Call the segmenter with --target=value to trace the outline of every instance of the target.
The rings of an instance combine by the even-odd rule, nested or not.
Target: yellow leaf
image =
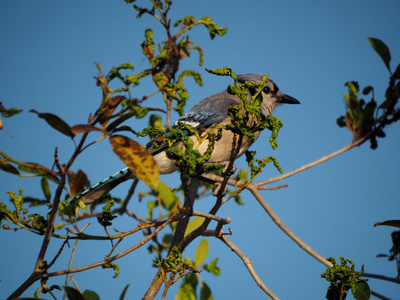
[[[204,217],[194,217],[189,223],[186,229],[184,236],[185,236],[195,230],[201,226],[205,219]]]
[[[159,182],[159,171],[158,166],[151,155],[147,151],[145,147],[134,141],[124,136],[115,135],[110,137],[110,143],[112,148],[115,153],[129,168],[138,179],[141,180],[151,188],[151,189],[156,190],[158,186]]]

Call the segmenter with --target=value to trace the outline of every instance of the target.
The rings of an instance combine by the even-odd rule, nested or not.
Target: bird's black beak
[[[279,103],[292,104],[300,104],[300,102],[296,99],[288,95],[281,93],[282,94],[278,96],[278,101]]]

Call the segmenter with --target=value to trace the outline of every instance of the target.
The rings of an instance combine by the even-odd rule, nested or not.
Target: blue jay
[[[233,105],[240,105],[241,101],[238,96],[231,94],[225,90],[221,92],[208,97],[200,101],[191,108],[186,115],[182,116],[172,127],[177,129],[182,124],[188,124],[197,129],[203,128],[207,129],[217,124],[231,124],[231,118],[228,114],[228,109]],[[114,188],[121,183],[129,179],[136,179],[135,175],[127,168],[126,168],[99,182],[75,197],[75,199],[80,199],[86,204],[90,204]],[[279,91],[278,86],[269,78],[263,89],[262,94],[263,100],[260,106],[261,114],[265,117],[272,113],[275,107],[281,103],[294,104],[301,104],[298,100]],[[228,130],[223,130],[221,139],[215,142],[214,148],[210,158],[209,163],[220,163],[221,165],[228,163],[232,152],[233,133]],[[168,146],[155,148],[152,141],[146,145],[147,150],[153,157],[159,168],[160,174],[168,174],[178,170],[175,161],[168,158],[164,150]],[[239,85],[249,80],[260,84],[263,75],[259,74],[244,74],[238,76]],[[245,136],[243,140],[239,151],[237,157],[241,156],[252,144],[260,135],[260,131],[257,131],[253,140]],[[206,152],[209,141],[206,139],[199,145],[196,137],[193,134],[192,138],[198,151],[202,154]],[[247,98],[248,104],[256,90],[246,90]],[[249,125],[255,124],[258,121],[254,119],[249,120]],[[179,147],[179,141],[175,146]]]

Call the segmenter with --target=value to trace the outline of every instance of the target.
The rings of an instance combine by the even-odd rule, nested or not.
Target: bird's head
[[[261,112],[265,117],[273,112],[274,109],[277,105],[285,103],[288,104],[301,104],[298,100],[292,97],[281,92],[275,82],[269,79],[268,80],[263,89],[261,93],[263,100],[260,106]],[[259,83],[264,75],[260,74],[244,74],[238,76],[238,82],[243,83],[246,81],[253,81]],[[255,89],[249,89],[248,99],[250,100],[252,95],[253,95],[259,90]]]

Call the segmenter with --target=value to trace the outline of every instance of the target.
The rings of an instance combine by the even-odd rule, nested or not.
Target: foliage
[[[26,229],[43,236],[48,242],[49,238],[118,240],[100,266],[114,269],[116,277],[120,271],[110,256],[125,236],[153,228],[157,232],[172,222],[179,212],[177,207],[180,199],[163,183],[159,181],[158,169],[151,155],[146,152],[145,148],[130,138],[119,134],[123,132],[137,133],[124,123],[131,118],[142,118],[149,116],[150,129],[146,132],[151,138],[161,134],[166,127],[162,125],[158,116],[149,114],[149,112],[167,112],[166,126],[170,123],[171,108],[181,114],[189,96],[183,81],[188,77],[193,78],[197,84],[202,85],[201,74],[191,70],[180,70],[179,66],[182,59],[190,56],[192,51],[196,51],[199,55],[198,65],[202,64],[204,51],[198,46],[194,45],[187,34],[193,28],[203,24],[212,38],[226,34],[226,28],[218,27],[209,16],[196,20],[190,15],[174,22],[176,33],[172,33],[171,22],[167,16],[172,4],[171,1],[151,1],[152,8],[134,7],[140,17],[147,14],[158,20],[165,29],[167,40],[156,46],[152,29],[145,30],[145,39],[141,46],[144,54],[150,64],[150,68],[137,73],[132,63],[124,63],[112,68],[107,74],[103,73],[100,63],[95,63],[98,73],[96,84],[102,92],[99,107],[90,115],[87,124],[78,124],[71,126],[60,117],[51,113],[30,110],[54,129],[72,140],[76,148],[69,161],[63,164],[59,163],[57,149],[53,169],[34,163],[21,162],[2,152],[0,162],[1,170],[20,176],[24,176],[23,172],[42,177],[41,184],[44,200],[22,196],[22,188],[19,196],[9,193],[14,209],[9,209],[6,204],[0,203],[0,222],[8,221],[15,226],[11,228],[8,224],[3,224],[3,229]],[[123,212],[122,207],[113,209],[114,204],[120,202],[108,196],[91,207],[90,213],[85,204],[80,201],[66,201],[77,195],[90,184],[84,171],[73,172],[70,168],[78,155],[97,142],[108,137],[115,153],[137,177],[151,188],[150,195],[156,199],[148,201],[149,209],[148,221],[129,232],[118,232],[112,236],[107,229],[117,216],[116,211]],[[187,166],[194,166],[186,172],[195,177],[206,160],[190,144],[181,130],[172,131],[170,127],[166,141],[173,143],[184,140],[187,150],[178,158],[182,163],[182,171]],[[166,268],[176,261],[182,270],[196,271],[187,265],[181,257],[176,247],[171,249],[173,255],[157,262],[165,273],[175,274],[174,270]],[[88,235],[83,232],[87,226],[80,228],[79,221],[88,217],[95,217],[106,232],[105,237]],[[134,97],[134,89],[144,78],[150,76],[157,88],[157,92],[141,97]],[[161,245],[155,237],[154,243],[148,250],[157,252],[160,259],[163,251],[167,251],[171,244],[170,234],[165,234]],[[98,299],[97,295],[89,291],[81,293],[67,286],[65,290],[70,299]],[[145,100],[157,94],[161,94],[166,106],[165,110],[144,106]],[[49,211],[45,217],[38,213],[29,214],[24,202],[35,206],[47,204]],[[167,220],[163,220],[163,215],[154,221],[152,210],[159,204],[171,217]],[[16,108],[7,109],[0,105],[0,111],[3,117],[10,117],[22,112]],[[102,132],[104,136],[94,142],[86,143],[87,136],[94,132]],[[48,278],[42,280],[42,285],[35,294],[51,292],[55,287],[48,288],[44,285]],[[73,228],[65,228],[73,237],[57,234],[56,231],[69,223]],[[47,264],[36,271],[42,277],[53,264]],[[52,195],[49,180],[59,185],[56,193]],[[215,259],[208,268],[216,275],[218,268]],[[58,225],[53,224],[57,212],[62,216],[62,223]],[[202,252],[195,257],[195,265],[199,267],[198,261],[206,258]],[[100,203],[104,203],[101,213],[95,213],[94,209]],[[63,190],[67,193],[66,200],[61,201],[60,197]],[[111,88],[111,83],[120,82],[117,88]],[[202,295],[207,288],[206,284],[202,282]],[[179,156],[178,152],[172,150],[170,156]],[[200,251],[205,247],[203,242],[199,247]],[[178,277],[186,275],[184,271]],[[194,130],[188,127],[183,130]],[[172,107],[174,101],[176,106]],[[40,257],[38,262],[44,258]]]
[[[22,111],[21,109],[17,109],[13,108],[7,109],[3,106],[1,102],[0,103],[0,112],[3,117],[8,118],[20,113]],[[0,130],[3,129],[3,123],[1,119],[0,120]]]
[[[341,127],[346,127],[353,133],[353,142],[363,138],[370,138],[371,145],[371,149],[376,149],[378,145],[377,138],[383,138],[386,136],[384,129],[387,125],[396,122],[400,119],[400,111],[397,106],[400,96],[400,63],[393,74],[390,67],[391,58],[389,49],[381,40],[374,38],[368,38],[370,43],[373,48],[381,57],[390,74],[388,87],[385,94],[385,100],[379,106],[375,100],[374,88],[370,86],[365,87],[362,92],[365,96],[372,94],[371,99],[366,103],[364,99],[359,99],[359,86],[357,82],[347,82],[349,93],[344,95],[347,107],[345,115],[337,119],[337,124]]]
[[[342,257],[340,257],[341,265],[339,266],[336,262],[334,258],[328,258],[327,260],[333,264],[333,267],[329,267],[326,272],[321,274],[321,277],[326,279],[330,284],[327,292],[326,299],[331,300],[340,300],[345,299],[349,289],[351,289],[353,296],[356,300],[365,300],[369,299],[371,293],[368,285],[366,281],[358,279],[363,275],[364,271],[364,264],[361,268],[361,271],[358,273],[354,271],[355,266],[351,259],[346,260]],[[348,262],[350,266],[347,264]]]
[[[390,261],[394,261],[396,263],[397,277],[398,278],[400,278],[400,231],[393,231],[391,235],[392,243],[392,247],[389,251],[390,254],[378,254],[377,257],[387,257],[389,262]],[[377,223],[373,226],[378,226],[382,225],[395,227],[400,228],[400,220],[388,220],[386,221]]]
[[[43,237],[43,243],[33,273],[27,280],[11,297],[19,297],[27,287],[40,280],[40,285],[34,296],[38,298],[40,293],[52,293],[63,288],[56,285],[47,287],[47,281],[54,276],[66,275],[68,284],[69,274],[100,266],[104,269],[114,269],[114,279],[121,271],[115,261],[148,243],[148,251],[155,256],[154,266],[158,268],[156,279],[165,283],[164,299],[170,286],[183,279],[175,299],[213,299],[211,289],[202,279],[200,275],[203,270],[217,276],[222,272],[217,265],[218,257],[207,263],[209,245],[206,239],[199,242],[193,259],[181,256],[187,246],[200,236],[211,236],[226,242],[223,226],[231,221],[217,216],[218,209],[233,197],[237,203],[242,203],[240,193],[247,188],[252,191],[260,187],[251,184],[270,162],[282,174],[281,168],[275,157],[256,158],[256,152],[250,151],[246,152],[247,170],[240,170],[234,180],[230,178],[234,159],[244,137],[254,140],[257,133],[265,129],[272,131],[269,140],[272,151],[276,149],[278,133],[283,124],[279,119],[270,115],[266,117],[261,115],[262,90],[268,79],[268,73],[259,83],[248,81],[239,85],[237,76],[229,67],[207,70],[210,74],[232,77],[233,83],[228,86],[228,91],[241,99],[241,104],[232,106],[229,111],[231,124],[212,126],[203,131],[184,124],[178,129],[170,126],[171,114],[174,110],[181,116],[189,96],[185,83],[186,77],[192,78],[198,85],[202,85],[201,75],[193,70],[180,70],[181,61],[194,51],[199,54],[198,65],[203,63],[203,50],[189,39],[188,32],[193,28],[203,24],[212,39],[227,32],[227,27],[219,27],[208,15],[197,20],[192,16],[185,16],[172,24],[168,16],[173,1],[149,0],[149,7],[133,6],[138,18],[150,15],[164,27],[166,39],[156,45],[155,36],[151,29],[146,29],[141,47],[150,67],[138,73],[131,62],[122,63],[104,74],[100,63],[95,63],[98,74],[95,82],[101,93],[99,104],[89,115],[87,123],[70,125],[59,116],[46,112],[29,111],[45,121],[47,125],[72,141],[74,149],[67,161],[60,163],[57,147],[54,152],[54,163],[50,168],[37,163],[23,162],[0,151],[0,169],[13,175],[41,177],[40,185],[43,193],[43,199],[24,197],[21,188],[18,196],[13,192],[8,192],[12,208],[0,202],[0,223],[3,229],[16,230],[25,229]],[[126,208],[136,186],[135,182],[124,201],[109,194],[103,196],[89,207],[74,197],[91,185],[84,170],[74,171],[76,160],[87,148],[106,138],[115,154],[127,165],[129,171],[146,184],[149,190],[138,194],[139,202],[146,198],[147,216],[142,218]],[[347,126],[352,133],[354,142],[368,137],[373,148],[377,146],[376,137],[384,137],[385,126],[397,121],[400,115],[397,106],[400,88],[400,67],[392,74],[390,67],[390,51],[382,41],[370,38],[371,44],[383,60],[391,75],[385,101],[378,106],[376,102],[373,87],[368,87],[363,91],[364,95],[373,94],[368,104],[358,96],[359,90],[356,82],[347,83],[349,91],[345,96],[347,108],[346,115],[337,121],[340,126]],[[70,241],[99,240],[111,242],[111,248],[104,259],[90,265],[51,272],[64,246]],[[353,261],[341,259],[341,266],[337,265],[334,259],[328,259],[334,265],[322,275],[331,283],[327,299],[344,299],[349,288],[356,299],[368,299],[369,286],[359,278],[363,272],[355,273]],[[146,149],[127,135],[149,136],[155,149],[166,146],[167,157],[175,160],[181,174],[181,186],[172,189],[160,180],[158,167]],[[221,164],[208,164],[215,142],[221,138],[222,130],[229,130],[234,133],[232,157],[226,169],[222,171]],[[196,212],[192,205],[194,200],[208,194],[214,187],[216,199],[214,205],[208,213]],[[108,232],[115,219],[123,215],[129,216],[137,221],[136,227],[124,232],[114,228],[115,234]],[[100,299],[94,291],[81,292],[65,284],[64,293],[71,299]],[[104,231],[105,235],[91,235],[84,232],[89,224],[82,225],[83,221],[95,217]],[[44,259],[51,238],[60,239],[64,241],[58,252],[49,263]],[[144,236],[137,244],[116,254],[125,237],[141,232]],[[145,95],[137,95],[135,88],[147,77],[153,81],[156,91]],[[126,120],[149,118],[149,126],[142,130],[126,126]],[[165,109],[146,106],[146,100],[160,94],[165,104]],[[201,154],[188,134],[195,136],[198,142],[209,140],[207,152]],[[0,102],[0,112],[4,118],[19,114],[21,110],[13,108],[7,109]],[[220,181],[210,184],[203,175],[212,171],[218,175]],[[200,177],[203,181],[191,200],[191,185]],[[398,261],[398,235],[390,254]],[[247,104],[246,88],[258,90]],[[86,140],[93,133],[102,133],[101,137],[91,143]],[[222,199],[228,180],[234,188],[227,191],[227,197]],[[160,117],[151,112],[166,113],[165,125]],[[44,214],[39,214],[38,205],[47,210]],[[212,221],[218,223],[213,230],[209,225]],[[124,299],[128,286],[122,292],[120,299]],[[256,119],[258,123],[250,125],[249,119]],[[241,256],[246,266],[250,260]],[[235,246],[230,244],[231,249],[237,253]],[[136,0],[125,0],[127,4]],[[3,125],[0,119],[0,130]]]

